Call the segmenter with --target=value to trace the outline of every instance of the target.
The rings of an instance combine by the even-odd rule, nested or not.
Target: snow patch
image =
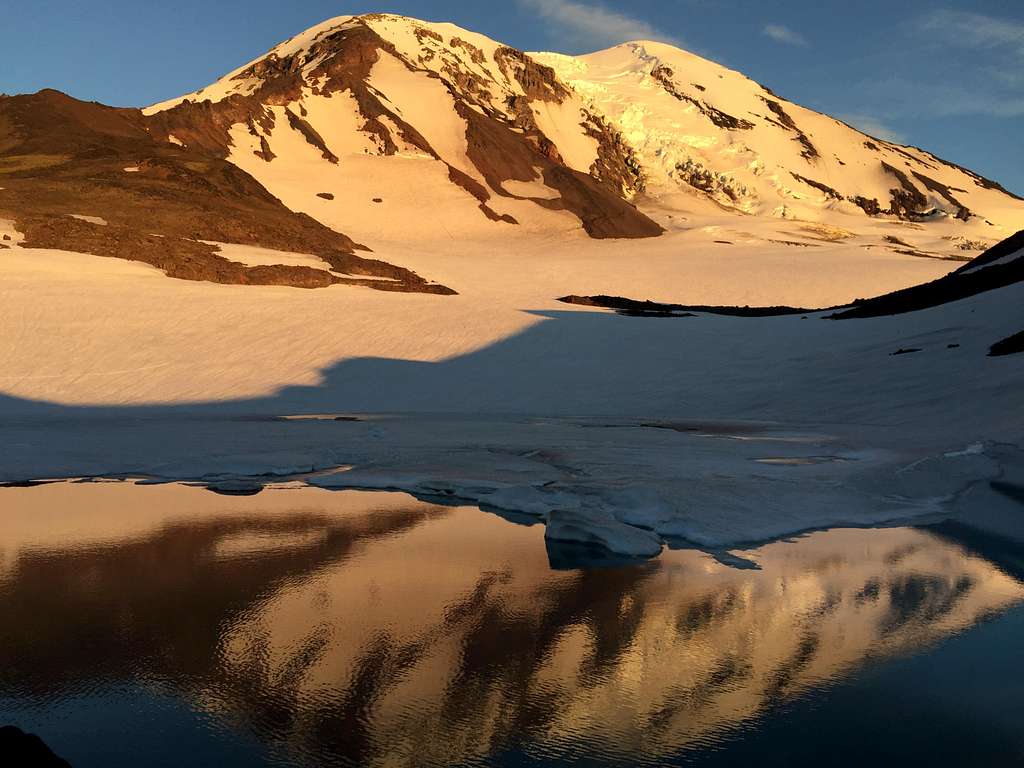
[[[99,226],[108,226],[108,222],[104,219],[100,217],[77,214],[66,214],[70,217],[81,221]]]
[[[538,180],[526,182],[511,180],[504,180],[501,185],[504,190],[513,195],[521,197],[550,200],[560,199],[561,195],[559,191],[550,187]]]
[[[319,257],[315,255],[281,251],[245,245],[211,242],[209,243],[218,247],[218,254],[229,260],[249,266],[268,266],[277,265],[310,267],[315,269],[328,270],[330,266]]]
[[[588,174],[598,158],[599,145],[597,140],[585,132],[581,124],[584,117],[580,102],[574,97],[560,104],[547,101],[533,101],[530,106],[538,127],[546,137],[554,143],[566,164],[571,168]]]
[[[610,515],[590,513],[574,510],[555,510],[549,515],[544,536],[549,540],[594,545],[621,555],[640,557],[651,557],[657,555],[662,550],[662,543],[656,535],[634,527],[623,524]]]
[[[9,247],[15,247],[24,240],[24,235],[15,228],[15,221],[0,218],[0,245],[5,245]]]

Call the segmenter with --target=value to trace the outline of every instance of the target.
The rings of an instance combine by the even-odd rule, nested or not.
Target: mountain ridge
[[[440,292],[443,288],[404,268],[355,255],[383,243],[474,242],[531,235],[562,240],[640,238],[706,230],[713,242],[809,248],[837,242],[885,250],[900,256],[964,261],[1024,226],[1024,201],[997,183],[926,151],[874,138],[838,120],[788,101],[744,74],[664,43],[636,41],[582,56],[523,52],[461,27],[386,14],[336,17],[308,29],[198,91],[139,110],[117,109],[56,96],[54,92],[0,99],[0,215],[15,221],[27,247],[50,247],[144,260],[177,277],[318,287],[353,281],[379,288]],[[308,262],[276,270],[223,258],[218,242],[308,254]],[[106,230],[72,216],[76,213],[117,224]],[[148,206],[167,231],[155,231],[141,212]]]
[[[382,55],[397,59],[408,71],[441,82],[465,126],[455,121],[446,127],[485,148],[467,162],[468,149],[452,145],[438,150],[423,133],[412,144],[455,169],[452,181],[477,198],[481,211],[492,221],[508,224],[531,218],[496,203],[495,198],[509,196],[502,182],[538,183],[559,192],[542,173],[531,178],[524,162],[488,175],[479,156],[504,153],[494,132],[480,139],[479,112],[518,132],[534,155],[589,176],[646,212],[646,198],[655,197],[654,207],[676,194],[690,199],[668,205],[680,211],[704,201],[741,214],[813,220],[852,214],[929,224],[950,218],[971,226],[954,225],[950,230],[970,231],[990,244],[1024,226],[1024,201],[997,183],[929,152],[880,139],[783,98],[750,77],[664,43],[637,40],[583,56],[523,52],[449,23],[428,22],[387,14],[336,17],[310,29],[198,92],[145,109],[148,115],[172,114],[186,104],[216,104],[268,88],[267,72],[284,65],[292,78],[305,74],[311,94],[293,84],[288,103],[305,110],[303,100],[317,97],[316,79],[323,74],[325,58],[339,55],[324,43],[358,28],[382,52],[357,79],[368,82]],[[658,234],[634,217],[628,226],[587,226],[596,216],[590,209],[573,212],[592,236],[630,236]],[[252,148],[264,161],[274,127],[264,120],[249,129],[261,146]],[[327,160],[340,155],[320,139]],[[335,85],[340,92],[357,86],[351,79]],[[389,144],[383,154],[397,154],[397,144]],[[359,110],[365,111],[367,96],[359,95]],[[389,131],[367,123],[380,136]]]

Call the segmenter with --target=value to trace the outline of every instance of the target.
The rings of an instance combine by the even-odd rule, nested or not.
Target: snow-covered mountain
[[[287,204],[341,230],[352,221],[393,231],[397,220],[411,235],[462,234],[509,235],[516,226],[547,230],[582,226],[594,237],[641,237],[658,235],[663,230],[625,200],[642,187],[640,168],[617,134],[548,68],[516,50],[450,24],[430,24],[396,16],[369,15],[334,19],[313,28],[195,94],[148,108],[155,136],[225,157],[257,178]]]
[[[290,207],[359,238],[400,227],[409,237],[513,235],[516,230],[551,231],[582,226],[593,237],[644,237],[725,212],[826,225],[818,234],[831,239],[869,227],[873,220],[901,221],[931,230],[942,244],[925,249],[900,236],[886,241],[892,250],[946,257],[988,246],[1024,226],[1024,201],[993,182],[922,150],[870,137],[837,120],[794,104],[741,74],[666,44],[636,41],[583,57],[524,53],[459,27],[383,14],[334,18],[284,43],[204,89],[145,110],[160,139],[217,153],[249,172]]]
[[[1002,227],[1019,228],[1024,202],[995,183],[920,149],[902,146],[863,134],[843,122],[790,102],[741,74],[671,46],[654,42],[633,42],[583,57],[534,53],[535,59],[553,67],[562,81],[584,97],[587,105],[613,124],[642,164],[649,194],[657,198],[698,190],[726,208],[757,215],[817,219],[839,213],[890,216],[923,223],[950,218],[964,222],[988,222],[994,236]]]
[[[908,285],[945,271],[1024,227],[1024,201],[987,179],[914,148],[891,144],[788,101],[738,73],[665,44],[636,41],[584,57],[525,53],[456,26],[382,14],[335,18],[300,34],[199,91],[143,110],[111,108],[52,92],[0,98],[0,215],[25,248],[47,248],[143,261],[174,277],[228,283],[322,287],[349,283],[388,290],[451,293],[485,281],[507,290],[513,280],[535,279],[550,297],[568,291],[555,281],[563,266],[527,279],[539,265],[560,263],[554,252],[584,256],[568,292],[625,293],[621,263],[646,264],[661,276],[630,293],[657,300],[825,305]],[[469,276],[463,256],[504,253],[495,272]],[[751,276],[755,263],[772,277],[768,285]],[[628,251],[598,242],[630,237]],[[794,288],[791,267],[795,266],[805,285]],[[521,258],[542,251],[547,259]]]

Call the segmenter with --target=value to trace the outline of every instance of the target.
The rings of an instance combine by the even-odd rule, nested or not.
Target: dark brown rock
[[[799,174],[791,172],[791,175],[796,179],[824,193],[827,197],[838,200],[842,200],[843,196],[838,191],[831,187],[820,182],[815,181]]]
[[[528,99],[561,103],[570,95],[568,90],[558,79],[553,69],[536,61],[521,51],[507,46],[501,46],[494,52],[494,59],[503,74],[519,83]]]
[[[734,117],[698,99],[692,97],[684,93],[677,88],[673,78],[674,74],[672,69],[664,65],[658,65],[651,72],[651,76],[671,95],[676,99],[693,105],[717,127],[733,130],[748,130],[753,128],[754,124],[747,120]],[[701,86],[696,86],[701,92],[706,89]]]
[[[694,316],[686,313],[702,313],[741,317],[760,317],[777,316],[807,313],[813,310],[785,306],[763,307],[751,307],[700,305],[689,305],[655,302],[648,300],[636,300],[623,297],[600,295],[590,296],[568,295],[557,300],[572,305],[590,306],[611,309],[617,312],[631,314],[636,313],[669,315],[674,316]]]
[[[318,132],[306,121],[302,118],[294,114],[290,109],[286,108],[286,113],[291,127],[301,133],[307,142],[319,150],[324,158],[333,164],[337,164],[339,161],[338,157],[331,152]]]
[[[913,184],[905,173],[883,161],[881,165],[886,172],[895,177],[900,184],[899,188],[894,188],[890,191],[891,199],[889,213],[902,219],[917,220],[924,218],[934,212],[928,208],[928,201],[926,196]]]
[[[867,215],[872,216],[879,215],[882,211],[881,206],[878,200],[874,198],[866,198],[862,196],[854,196],[847,199],[862,209]]]
[[[967,207],[960,203],[952,193],[953,189],[923,174],[916,171],[911,171],[914,176],[930,191],[939,194],[956,208],[955,218],[960,220],[967,221],[973,214]],[[966,190],[958,189],[955,191],[966,193]]]
[[[485,61],[485,56],[483,51],[474,45],[458,37],[453,37],[450,41],[450,46],[454,48],[461,48],[469,53],[472,61],[477,64],[483,64]]]
[[[990,348],[989,356],[994,357],[1004,356],[1012,354],[1019,354],[1024,353],[1024,330],[993,344]]]
[[[996,263],[1024,248],[1024,229],[955,271],[939,279],[870,299],[857,299],[851,305],[830,308],[836,311],[825,319],[869,318],[900,314],[937,306],[1024,281],[1024,256],[1005,263]],[[770,307],[730,307],[658,303],[605,295],[591,296],[568,295],[558,301],[579,305],[601,307],[618,310],[639,310],[664,313],[697,312],[752,317],[811,313],[825,311],[782,306]],[[1024,330],[994,345],[997,353],[1024,351]]]
[[[761,98],[777,118],[780,125],[785,128],[795,133],[795,140],[799,142],[803,148],[801,154],[805,159],[809,161],[815,158],[819,157],[819,153],[808,137],[798,126],[792,118],[784,109],[780,103],[771,99],[761,97]]]
[[[13,726],[2,726],[0,730],[0,764],[14,768],[18,767],[31,768],[70,768],[70,764],[58,756],[45,744],[41,738],[33,734],[28,734]]]
[[[619,195],[630,199],[646,189],[646,179],[640,162],[632,148],[625,142],[620,132],[616,131],[600,116],[592,115],[582,124],[588,134],[598,142],[598,157],[591,169],[591,175],[611,188]]]

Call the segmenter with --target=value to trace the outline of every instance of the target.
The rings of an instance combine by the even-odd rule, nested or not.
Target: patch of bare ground
[[[984,251],[993,246],[994,242],[977,239],[971,239],[964,236],[956,235],[947,235],[942,238],[948,241],[955,245],[958,249],[966,251]]]
[[[600,295],[588,296],[570,295],[559,298],[558,301],[574,305],[611,309],[623,315],[690,317],[699,312],[722,315],[744,317],[764,317],[807,313],[815,310],[783,306],[766,307],[694,305],[687,305],[655,302],[648,300],[636,300],[623,297]]]
[[[829,243],[842,241],[853,237],[854,233],[836,226],[816,223],[802,223],[799,228],[800,232],[798,236],[803,237],[807,237]]]
[[[915,257],[949,261],[964,262],[970,261],[970,257],[954,255],[950,256],[927,251],[923,251],[897,237],[888,235],[883,238],[885,242],[889,244],[889,250],[902,255],[907,255]]]
[[[820,243],[815,243],[803,241],[798,241],[779,239],[770,239],[767,241],[776,244],[785,245],[793,247],[820,247]]]

